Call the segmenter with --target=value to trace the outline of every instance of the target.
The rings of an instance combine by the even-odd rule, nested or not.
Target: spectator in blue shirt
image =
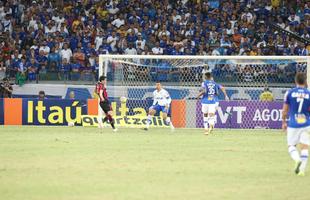
[[[61,65],[60,69],[60,73],[64,80],[67,81],[65,80],[70,80],[70,78],[71,64],[66,60],[68,59],[64,58]]]
[[[13,56],[12,54],[12,59],[9,67],[7,73],[10,76],[8,77],[12,77],[12,78],[16,76],[17,71],[20,60],[21,61],[19,52],[17,51],[19,50],[15,50]]]
[[[127,42],[130,43],[134,43],[137,39],[136,34],[135,36],[134,30],[130,29],[128,32],[127,37]]]
[[[59,53],[57,52],[55,52],[55,47],[52,47],[47,59],[48,64],[47,67],[49,71],[57,71],[57,68],[58,70],[61,63],[61,57]]]
[[[28,75],[28,79],[29,81],[33,81],[36,80],[36,77],[39,66],[37,62],[34,58],[31,58],[30,62],[28,62],[26,66],[27,66]]]
[[[80,79],[80,73],[83,67],[78,61],[74,59],[72,64],[71,65],[71,80],[75,80],[75,81]]]
[[[73,53],[75,50],[76,49],[77,49],[79,41],[79,38],[75,35],[77,34],[73,32],[71,38],[70,36],[70,40],[69,44],[70,42],[70,47]]]
[[[91,54],[95,51],[92,47],[92,43],[91,45],[90,41],[84,49],[84,53],[87,59],[88,58],[92,55]]]
[[[87,34],[86,36],[82,37],[82,41],[80,42],[82,42],[82,46],[83,48],[87,48],[89,43],[90,45],[91,43],[91,38],[88,34],[89,34],[88,31],[88,29],[85,30],[87,30],[86,33],[83,34]]]
[[[111,46],[108,44],[107,43],[105,38],[104,40],[101,46],[100,45],[98,52],[99,50],[99,54],[104,54],[113,52],[112,51]]]
[[[94,77],[98,77],[99,71],[99,58],[98,56],[95,60],[95,62],[94,62],[92,67],[91,65],[92,70],[94,74]]]
[[[171,71],[171,65],[170,67],[169,63],[165,62],[163,62],[159,64],[159,68],[157,70],[157,81],[164,81],[162,82],[168,81],[169,75],[170,69]]]
[[[43,50],[42,49],[39,53],[39,54],[36,58],[36,59],[38,63],[38,68],[39,66],[38,71],[40,73],[46,73],[47,69],[47,63],[48,59],[47,58],[44,54],[45,54]]]

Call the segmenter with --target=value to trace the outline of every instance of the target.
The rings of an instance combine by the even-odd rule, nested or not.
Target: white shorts
[[[219,107],[219,102],[217,102],[215,103],[216,107],[216,111]]]
[[[202,113],[206,114],[211,113],[215,114],[217,106],[216,104],[202,104]]]
[[[294,146],[300,143],[303,144],[310,145],[309,134],[310,130],[310,126],[306,127],[300,128],[292,128],[288,127],[287,130],[287,142],[289,146]]]

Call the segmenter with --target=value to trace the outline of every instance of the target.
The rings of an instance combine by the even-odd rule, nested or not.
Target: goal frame
[[[170,60],[176,59],[191,60],[195,59],[212,60],[290,60],[303,61],[307,63],[307,84],[310,85],[310,70],[308,69],[310,66],[310,56],[215,56],[193,55],[132,55],[110,54],[102,54],[100,55],[99,56],[99,76],[102,75],[107,75],[108,64],[109,60],[114,59],[172,59]]]

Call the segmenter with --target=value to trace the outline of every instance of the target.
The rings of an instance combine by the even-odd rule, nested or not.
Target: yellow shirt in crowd
[[[275,7],[273,8],[278,7],[279,7],[280,3],[280,0],[271,0],[272,7]]]
[[[265,91],[262,93],[261,94],[259,98],[260,98],[260,101],[266,101],[270,102],[274,100],[273,94],[269,91]]]

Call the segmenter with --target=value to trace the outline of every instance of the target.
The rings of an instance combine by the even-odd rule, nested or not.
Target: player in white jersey
[[[309,135],[310,129],[310,92],[306,86],[306,77],[304,73],[296,73],[295,79],[296,87],[288,91],[285,95],[283,108],[282,123],[282,127],[285,131],[287,128],[287,136],[288,150],[291,157],[295,162],[295,173],[299,176],[304,176],[308,158],[309,153],[308,150],[310,143]],[[300,148],[300,153],[296,147],[298,144]],[[288,123],[287,121],[287,117],[289,117]]]
[[[162,113],[163,118],[168,125],[170,125],[170,126],[173,131],[174,127],[171,121],[170,122],[170,117],[168,117],[169,108],[171,103],[171,98],[169,94],[166,90],[162,88],[161,83],[157,82],[156,85],[156,89],[153,93],[153,103],[149,110],[147,118],[147,124],[145,129],[143,130],[148,130],[152,120],[152,116],[153,116],[157,113],[158,115],[161,111]]]

